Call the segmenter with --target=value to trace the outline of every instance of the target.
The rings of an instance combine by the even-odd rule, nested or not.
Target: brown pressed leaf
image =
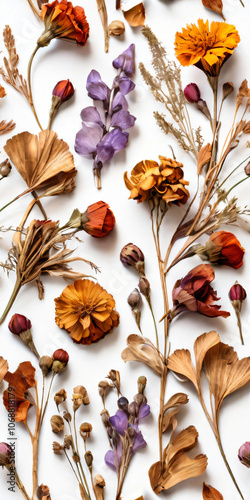
[[[203,167],[210,161],[211,157],[212,148],[211,144],[208,143],[200,149],[198,156],[197,163],[197,175],[200,175],[201,172]]]
[[[6,94],[6,92],[3,86],[1,84],[0,87],[0,98],[3,98]]]
[[[250,121],[246,122],[245,123],[243,129],[243,133],[247,133],[246,134],[250,133]]]
[[[145,16],[145,9],[143,4],[142,2],[140,3],[130,9],[125,11],[123,9],[123,13],[124,17],[131,27],[133,27],[144,26],[146,17]]]
[[[11,131],[15,128],[16,124],[11,120],[10,122],[6,122],[5,120],[0,122],[0,135],[2,135]]]
[[[28,132],[24,132],[17,135],[8,140],[4,148],[5,151],[29,187],[23,194],[25,194],[35,189],[45,187],[61,187],[75,176],[77,171],[74,166],[74,162],[73,155],[70,153],[68,144],[62,140],[58,139],[57,134],[49,130],[44,130],[37,136]],[[58,192],[54,193],[51,194],[58,194]]]
[[[154,370],[154,372],[161,376],[163,372],[164,368],[163,356],[161,354],[150,340],[142,336],[132,334],[127,338],[127,342],[128,348],[124,349],[121,355],[122,358],[125,362],[130,361],[137,361],[142,362]]]
[[[167,431],[170,426],[172,426],[172,430],[174,431],[177,425],[177,421],[175,417],[175,415],[179,413],[181,406],[188,403],[188,396],[184,393],[176,393],[170,398],[164,406],[163,411],[162,432],[162,433]]]
[[[225,18],[222,11],[223,9],[223,4],[222,0],[202,0],[202,4],[207,8],[217,13],[225,20]]]
[[[5,360],[1,355],[0,358],[0,383],[1,383],[5,376],[8,371],[8,364],[7,360]]]
[[[208,350],[204,359],[204,368],[205,374],[209,382],[209,386],[211,398],[214,402],[214,413],[217,421],[221,405],[225,397],[242,387],[248,382],[250,381],[250,357],[239,360],[237,354],[232,347],[220,342]]]
[[[203,499],[206,500],[223,500],[223,497],[220,492],[211,486],[206,484],[207,483],[203,483]]]
[[[191,356],[190,351],[186,349],[181,350],[175,350],[173,354],[169,356],[168,361],[168,369],[174,372],[184,378],[189,380],[193,383],[198,391],[198,384],[196,376],[196,373],[191,360]]]
[[[206,470],[207,464],[207,459],[206,455],[197,455],[194,459],[190,459],[185,452],[194,448],[197,442],[198,432],[194,426],[190,426],[185,429],[175,438],[173,442],[168,444],[164,451],[164,459],[163,468],[161,462],[157,462],[150,467],[149,471],[149,475],[151,486],[155,494],[159,495],[160,491],[165,491],[177,484],[192,477],[200,476]]]
[[[237,111],[243,101],[244,97],[249,97],[249,93],[250,89],[248,87],[248,83],[246,79],[241,83],[239,89],[236,100],[236,109]]]
[[[196,373],[197,377],[198,385],[200,385],[200,381],[202,368],[204,359],[207,352],[212,347],[220,342],[220,338],[216,331],[211,331],[203,334],[196,339],[194,345],[194,350],[196,362]]]

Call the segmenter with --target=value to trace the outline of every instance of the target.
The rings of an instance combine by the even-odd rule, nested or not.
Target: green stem
[[[0,212],[2,211],[14,202],[20,197],[18,196],[16,197],[12,200],[2,207],[0,208]]]
[[[5,309],[0,319],[0,323],[1,325],[4,321],[15,300],[18,294],[21,287],[21,284],[20,279],[17,279],[13,290],[9,300]]]
[[[246,180],[249,179],[249,176],[246,177],[242,179],[230,188],[227,192],[225,196],[227,197],[232,190],[237,186]]]
[[[236,312],[237,322],[237,323],[239,330],[240,337],[242,345],[244,345],[244,341],[242,332],[242,328],[241,321],[240,312],[234,311]]]
[[[31,69],[33,60],[36,53],[40,47],[41,46],[37,45],[30,58],[28,66],[27,75],[27,79],[28,87],[30,98],[30,104],[34,115],[38,125],[41,130],[43,130],[43,129],[38,118],[35,108],[33,100],[32,90],[31,83]]]
[[[245,159],[233,169],[221,183],[218,187],[217,190],[221,189],[222,186],[228,179],[242,164],[250,158],[250,156],[249,156]]]
[[[242,500],[244,500],[243,494],[242,493],[237,483],[233,473],[228,462],[224,452],[220,438],[219,431],[218,434],[216,437],[216,438],[220,452],[225,464],[228,471],[235,486]]]

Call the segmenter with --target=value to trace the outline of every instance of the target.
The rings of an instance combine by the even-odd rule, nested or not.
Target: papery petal
[[[116,152],[123,150],[126,146],[128,139],[128,133],[123,133],[119,128],[115,128],[110,132],[106,134],[102,140],[98,145],[97,150],[97,161],[104,163],[112,158]]]
[[[138,419],[140,419],[146,417],[150,412],[150,406],[148,404],[144,403],[145,404],[141,404],[139,410]]]
[[[126,95],[132,91],[135,87],[135,85],[133,81],[129,78],[125,76],[119,78],[119,85],[120,91],[122,95]]]
[[[122,69],[127,76],[130,77],[134,75],[135,69],[134,53],[135,45],[131,44],[128,48],[113,61],[113,64],[114,68],[118,69]]]
[[[87,79],[86,88],[88,92],[88,96],[95,100],[99,100],[104,101],[108,99],[110,94],[110,90],[108,86],[102,81],[100,74],[96,70],[92,70],[89,74]]]
[[[81,119],[85,124],[89,124],[88,126],[93,124],[97,124],[101,126],[102,128],[103,124],[103,121],[102,123],[101,117],[98,110],[94,106],[90,106],[85,108],[84,108],[81,113]]]
[[[109,450],[105,455],[104,459],[107,466],[111,468],[114,472],[117,472],[118,470],[118,466],[119,466],[117,458],[117,453],[111,450]]]
[[[117,432],[122,435],[124,435],[125,430],[127,430],[128,424],[128,418],[126,414],[122,410],[118,410],[114,416],[110,417],[109,421],[115,430]]]
[[[137,431],[134,438],[134,442],[132,448],[132,452],[134,453],[139,450],[145,447],[146,447],[147,444],[142,435],[141,431]]]
[[[112,104],[112,112],[116,112],[122,109],[124,110],[128,110],[128,103],[126,99],[122,93],[118,91],[114,97]]]
[[[103,131],[99,124],[94,124],[93,123],[91,127],[87,127],[83,122],[82,129],[76,134],[75,145],[75,151],[79,154],[84,156],[92,154],[96,152],[98,143],[100,142],[103,134]]]
[[[121,130],[125,130],[130,128],[134,125],[136,118],[127,111],[123,110],[120,110],[112,115],[111,124],[112,127],[117,127],[121,129]]]

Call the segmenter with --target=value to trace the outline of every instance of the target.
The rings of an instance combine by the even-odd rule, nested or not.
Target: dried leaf
[[[3,98],[6,94],[6,92],[3,86],[1,84],[0,87],[0,98]]]
[[[207,483],[203,483],[203,499],[206,500],[223,500],[223,497],[220,492],[211,486],[206,484]]]
[[[1,355],[0,357],[0,383],[1,383],[5,376],[8,371],[8,367],[9,368],[7,360],[5,360]]]
[[[144,26],[146,17],[145,14],[145,9],[143,3],[141,2],[136,5],[130,9],[124,11],[122,7],[122,9],[124,17],[131,27],[133,27]]]
[[[176,414],[178,414],[181,408],[181,405],[187,404],[189,400],[188,401],[188,396],[184,393],[176,393],[170,398],[164,406],[163,411],[162,429],[162,433],[167,431],[170,426],[172,426],[172,430],[174,431],[177,425],[177,421],[175,417]]]
[[[183,377],[184,377],[192,382],[198,391],[198,384],[196,376],[196,373],[191,360],[191,356],[190,351],[186,349],[176,350],[173,354],[169,356],[168,361],[168,369]]]
[[[164,451],[164,459],[163,468],[161,462],[157,462],[150,467],[149,471],[149,475],[151,486],[155,494],[159,495],[160,491],[165,491],[184,480],[194,477],[200,476],[206,470],[207,464],[207,459],[206,455],[197,455],[194,459],[190,459],[185,452],[194,448],[197,442],[198,432],[194,426],[190,426],[185,429],[175,438],[173,442],[168,444]]]
[[[239,89],[236,100],[236,109],[237,111],[243,101],[244,97],[249,97],[250,91],[250,90],[248,87],[248,83],[246,79],[241,83]]]
[[[137,361],[142,362],[154,370],[154,372],[161,376],[163,372],[164,368],[164,363],[162,354],[159,352],[151,341],[145,337],[133,334],[127,338],[127,342],[128,348],[124,349],[121,355],[122,358],[125,362],[130,361]]]
[[[5,120],[0,122],[0,135],[2,135],[11,131],[15,128],[16,124],[11,120],[10,122],[6,122]]]
[[[203,167],[209,162],[211,158],[212,148],[211,144],[208,143],[200,149],[198,156],[197,163],[197,175],[200,175],[201,172]]]
[[[223,9],[223,4],[222,0],[202,0],[202,4],[207,8],[217,13],[225,20],[225,18],[222,11]]]
[[[196,373],[198,384],[199,385],[200,385],[200,381],[202,368],[205,356],[209,349],[213,348],[212,347],[220,342],[220,338],[216,331],[211,331],[203,334],[196,339],[194,345],[194,350],[196,362]]]
[[[243,129],[243,133],[247,133],[246,134],[250,133],[250,121],[246,122],[245,123]]]

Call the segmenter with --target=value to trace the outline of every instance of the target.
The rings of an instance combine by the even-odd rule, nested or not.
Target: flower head
[[[127,243],[122,249],[120,253],[120,259],[122,263],[125,267],[130,266],[137,271],[142,275],[145,275],[144,262],[144,255],[140,248],[135,245],[132,243]]]
[[[208,20],[205,22],[199,18],[198,25],[193,24],[187,25],[187,27],[182,29],[182,32],[177,32],[175,39],[175,54],[182,66],[195,65],[210,76],[218,76],[221,68],[224,63],[230,57],[240,41],[239,35],[234,26],[223,22],[212,22],[210,28]]]
[[[238,301],[242,303],[245,299],[247,295],[246,292],[246,290],[236,281],[234,285],[230,288],[229,295],[231,302],[235,302]]]
[[[14,408],[15,421],[20,422],[26,421],[28,411],[32,404],[29,395],[29,389],[35,386],[36,382],[34,376],[35,378],[35,369],[30,362],[24,362],[19,364],[17,369],[14,373],[8,372],[3,379],[9,383],[8,389],[5,390],[3,394],[3,402],[8,412],[10,409],[10,400],[12,405],[11,408]]]
[[[212,233],[208,241],[201,251],[204,256],[213,264],[219,264],[228,266],[237,269],[241,267],[243,263],[243,259],[245,251],[238,240],[233,233],[225,231],[219,231]]]
[[[68,100],[73,96],[74,92],[74,88],[72,84],[68,78],[67,80],[63,80],[58,82],[54,88],[52,92],[52,95],[58,97],[62,102],[66,102]]]
[[[250,442],[245,442],[240,448],[238,452],[238,457],[241,463],[247,467],[250,468]]]
[[[183,92],[185,97],[189,103],[197,103],[200,99],[200,90],[198,86],[194,83],[190,83],[185,87]]]
[[[166,203],[185,204],[189,196],[189,191],[184,187],[190,182],[183,180],[183,164],[171,159],[159,155],[160,165],[156,161],[146,160],[142,161],[133,168],[130,179],[128,178],[127,171],[124,175],[125,186],[130,190],[130,198],[135,199],[140,203],[145,200],[153,197],[162,198]]]
[[[213,304],[214,301],[219,300],[216,293],[213,289],[210,284],[214,279],[215,275],[212,267],[208,264],[201,264],[193,269],[183,278],[177,281],[172,292],[172,296],[174,307],[172,311],[173,317],[184,311],[198,312],[206,316],[213,317],[221,316],[227,318],[231,313],[224,311],[220,311],[220,306]]]
[[[9,329],[13,334],[18,335],[31,329],[31,322],[28,318],[23,315],[19,314],[14,314],[11,319],[8,325]]]
[[[67,286],[59,297],[55,299],[56,309],[56,323],[60,328],[64,328],[70,335],[74,342],[85,344],[90,344],[98,341],[108,333],[112,331],[114,327],[119,325],[119,314],[114,310],[115,302],[111,294],[108,294],[106,290],[96,283],[87,279],[75,281],[72,285]]]
[[[89,206],[82,216],[82,226],[83,230],[92,236],[97,238],[101,238],[109,234],[113,230],[115,223],[115,217],[108,204],[102,201],[99,201]]]
[[[65,0],[60,1],[56,0],[50,3],[46,3],[42,8],[41,15],[45,25],[45,29],[44,32],[38,40],[38,45],[43,46],[48,45],[53,38],[62,38],[72,40],[81,45],[85,45],[89,35],[89,26],[86,18],[84,9],[79,6],[73,7],[72,3]]]

